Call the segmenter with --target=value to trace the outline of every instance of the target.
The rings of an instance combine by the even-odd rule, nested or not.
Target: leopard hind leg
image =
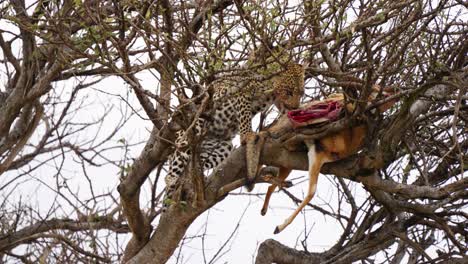
[[[163,203],[164,204],[163,208],[167,208],[173,198],[173,193],[176,187],[177,181],[183,173],[188,163],[191,153],[188,147],[189,141],[187,137],[188,131],[181,130],[176,132],[176,137],[175,142],[176,149],[169,160],[169,170],[165,178],[166,186],[166,194]],[[198,137],[203,133],[203,127],[206,121],[202,118],[198,118],[193,129],[195,136]]]
[[[177,185],[177,181],[183,173],[189,160],[190,155],[190,151],[180,151],[176,150],[173,154],[170,159],[169,166],[169,170],[165,178],[166,188],[166,192],[165,196],[163,200],[163,211],[165,211],[170,205],[173,200],[173,195]]]
[[[212,169],[215,168],[225,160],[230,154],[232,152],[233,146],[231,141],[214,139],[208,139],[203,142],[202,147],[202,151],[200,155],[204,170]]]

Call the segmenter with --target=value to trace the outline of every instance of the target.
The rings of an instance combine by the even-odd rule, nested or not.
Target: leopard
[[[252,119],[258,113],[262,112],[275,105],[280,113],[289,110],[298,108],[304,92],[304,80],[305,68],[302,64],[290,63],[284,66],[284,70],[278,73],[236,77],[232,78],[221,78],[217,81],[212,82],[208,88],[212,93],[212,111],[210,117],[199,117],[195,123],[193,130],[194,137],[203,137],[200,143],[200,160],[203,170],[213,169],[219,166],[229,155],[233,149],[232,140],[240,133],[241,144],[244,144],[247,136],[255,133],[252,129]],[[169,159],[169,169],[165,178],[166,186],[166,196],[163,203],[163,212],[171,203],[173,194],[177,186],[178,181],[183,173],[190,159],[191,151],[188,147],[189,143],[188,137],[189,131],[181,130],[176,133],[175,145],[176,149]]]

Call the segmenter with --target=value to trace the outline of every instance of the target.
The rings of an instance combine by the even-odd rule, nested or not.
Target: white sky
[[[260,212],[263,202],[263,196],[230,195],[212,209],[202,215],[192,224],[187,233],[187,237],[201,235],[204,230],[205,222],[209,221],[206,229],[205,246],[206,259],[210,260],[220,247],[234,230],[244,211],[245,213],[235,237],[224,250],[231,249],[216,263],[253,263],[257,247],[266,239],[273,238],[288,246],[302,249],[301,242],[304,238],[304,233],[310,232],[307,241],[309,251],[320,252],[332,246],[339,238],[343,227],[336,221],[308,208],[296,218],[294,222],[278,235],[273,235],[274,228],[290,215],[297,206],[284,193],[274,193],[270,202],[270,208],[266,216],[261,216]],[[65,211],[58,211],[56,217],[68,215],[70,207],[44,184],[55,186],[56,179],[54,166],[45,166],[23,177],[21,181],[27,181],[9,197],[11,205],[20,199],[37,208],[46,216],[54,201],[64,206]],[[123,116],[117,109],[122,103],[117,97],[98,92],[100,90],[110,93],[125,96],[129,88],[121,79],[113,77],[106,79],[95,86],[93,91],[89,90],[83,91],[94,102],[72,120],[76,122],[96,119],[103,111],[101,104],[115,105],[114,109],[106,119],[105,124],[99,133],[100,137],[104,137],[118,120]],[[116,188],[119,183],[119,168],[112,166],[90,167],[88,172],[96,195],[112,190],[115,197],[119,197]],[[81,168],[68,153],[65,160],[65,168],[62,172],[62,177],[68,179],[67,183],[70,188],[77,191],[81,201],[89,199],[91,193],[87,182],[82,175]],[[336,187],[331,180],[333,176],[320,175],[317,191],[312,203],[327,209],[333,208],[337,209],[338,199]],[[116,144],[117,139],[124,138],[129,142],[141,142],[147,139],[151,123],[134,115],[111,144]],[[195,238],[183,246],[183,263],[203,263],[202,238]],[[306,171],[294,171],[288,179],[302,178],[295,180],[296,185],[290,189],[297,197],[302,198],[307,190]],[[359,184],[351,182],[350,187],[359,206],[369,195]],[[151,73],[139,74],[145,87],[157,87],[157,81]],[[143,202],[150,197],[150,190],[146,183],[141,193],[143,208],[148,208]],[[17,175],[17,171],[0,177],[0,186]],[[257,184],[253,194],[266,192],[267,184]],[[71,82],[57,84],[58,89],[65,88],[65,94],[69,94]],[[123,155],[122,150],[117,149],[108,154],[117,159]],[[132,149],[129,157],[136,158],[139,154],[142,146]],[[132,94],[129,103],[134,106],[140,106]],[[82,140],[93,135],[93,130],[87,135],[81,135],[75,140]],[[7,188],[0,195],[2,197],[8,194],[11,188]],[[45,154],[40,158],[44,160],[50,158],[50,154]],[[168,262],[175,263],[175,256]],[[0,84],[5,84],[4,79],[0,79]],[[163,174],[159,184],[163,184]],[[7,26],[0,23],[0,28]],[[77,217],[73,212],[70,217]],[[154,171],[150,177],[154,179]],[[238,194],[239,190],[232,192]],[[157,219],[153,225],[157,225]]]
[[[249,263],[253,261],[253,255],[261,242],[269,238],[274,238],[289,246],[301,248],[300,242],[304,237],[304,224],[310,232],[307,244],[310,251],[322,251],[332,245],[339,237],[342,227],[329,218],[325,218],[314,210],[307,209],[305,216],[301,213],[293,223],[278,235],[273,235],[274,228],[293,212],[296,206],[284,193],[274,193],[270,203],[270,208],[266,216],[261,216],[260,212],[263,202],[263,197],[231,195],[208,212],[199,217],[189,229],[186,236],[193,236],[202,234],[207,217],[209,222],[205,242],[206,258],[210,259],[233,231],[243,212],[247,208],[239,229],[230,245],[231,250],[222,256],[222,260],[216,263]],[[65,211],[59,210],[54,217],[67,215],[75,219],[76,213],[69,214],[70,207],[59,197],[44,184],[55,186],[56,179],[55,175],[56,169],[52,166],[45,166],[24,177],[28,182],[24,183],[10,198],[11,204],[18,200],[27,201],[31,206],[39,209],[45,218],[54,202],[62,205]],[[113,190],[114,197],[119,197],[116,188],[119,183],[119,169],[114,166],[94,167],[88,166],[88,173],[92,181],[94,191],[96,195]],[[81,201],[89,200],[91,194],[89,186],[82,173],[81,168],[74,160],[72,155],[66,154],[64,170],[61,172],[71,190],[77,191]],[[102,112],[101,102],[119,104],[119,98],[89,90],[84,93],[96,102],[73,118],[74,122],[97,119]],[[149,122],[135,116],[127,126],[115,137],[115,141],[124,137],[128,142],[140,142],[148,137]],[[337,194],[328,177],[320,176],[317,193],[312,202],[327,209],[328,205],[336,208],[337,200]],[[183,247],[184,263],[203,263],[202,244],[200,239],[194,239]],[[96,90],[125,94],[127,87],[119,78],[109,78],[95,86]],[[302,182],[290,189],[297,197],[302,198],[307,190],[306,171],[294,171],[288,179],[302,178],[294,182]],[[107,132],[121,117],[120,111],[112,111],[100,132],[101,137],[105,137]],[[146,184],[141,192],[142,204],[150,197],[150,190]],[[357,193],[357,199],[367,197],[365,193],[353,183],[351,189]],[[267,184],[257,184],[253,193],[266,193]],[[16,172],[5,175],[0,178],[0,185],[15,176]],[[122,154],[122,150],[112,150],[110,157],[120,158]],[[134,158],[138,157],[140,148],[132,150],[130,156]],[[89,130],[88,135],[80,135],[81,140],[94,134]],[[39,159],[43,160],[50,158],[51,154],[45,154]],[[169,263],[175,263],[174,257]],[[153,171],[151,178],[155,179]],[[240,189],[233,192],[238,194]],[[162,177],[159,184],[163,184]],[[113,145],[117,142],[108,142]],[[160,191],[163,186],[158,187]]]

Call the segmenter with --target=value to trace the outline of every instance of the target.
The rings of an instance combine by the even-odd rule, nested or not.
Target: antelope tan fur
[[[275,228],[274,235],[285,229],[295,218],[298,214],[311,200],[316,192],[319,173],[321,168],[324,163],[336,161],[347,157],[357,152],[361,147],[367,132],[367,127],[363,125],[344,129],[338,132],[316,140],[306,140],[303,142],[307,145],[308,151],[308,163],[309,183],[307,195],[297,209],[280,225]],[[265,215],[267,211],[270,198],[277,185],[272,184],[268,189],[262,209],[260,214]],[[292,169],[288,168],[280,167],[278,179],[281,183],[287,178]],[[379,111],[383,112],[395,104],[396,100],[393,100],[378,107]],[[374,100],[380,91],[380,86],[373,86],[373,92],[369,97],[369,101]],[[347,109],[351,110],[355,107],[348,103]],[[390,95],[386,88],[382,93],[384,95]]]

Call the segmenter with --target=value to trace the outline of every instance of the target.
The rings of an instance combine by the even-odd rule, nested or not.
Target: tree
[[[307,138],[319,137],[358,123],[367,123],[370,131],[363,150],[354,156],[323,166],[322,173],[333,175],[340,200],[336,208],[326,209],[311,203],[310,207],[341,225],[341,238],[323,252],[300,250],[271,239],[260,244],[255,263],[335,263],[368,262],[377,255],[389,263],[400,263],[404,259],[409,263],[466,263],[468,181],[465,175],[467,160],[467,31],[465,3],[457,0],[435,1],[244,1],[232,0],[194,1],[93,1],[10,0],[0,4],[1,79],[5,86],[0,89],[0,190],[3,200],[0,204],[0,258],[2,262],[50,262],[68,263],[91,262],[166,263],[183,240],[189,226],[205,212],[224,199],[228,193],[245,185],[245,147],[239,146],[222,165],[206,177],[203,201],[183,201],[161,214],[163,178],[173,146],[175,131],[189,127],[195,112],[203,112],[211,100],[205,88],[216,79],[241,75],[248,71],[262,72],[271,64],[287,59],[306,64],[306,100],[321,98],[335,92],[344,92],[348,101],[357,103],[356,110],[341,120],[324,127],[293,131],[288,125],[280,126],[264,145],[260,160],[265,166],[285,166],[303,170],[308,166],[305,152],[288,150],[288,144]],[[369,107],[365,100],[374,84],[398,90],[399,103],[383,115],[372,114],[371,109],[386,101],[376,101]],[[120,178],[119,188],[103,193],[94,193],[96,168],[102,168],[110,179],[118,172]],[[19,196],[38,187],[46,189],[55,198],[50,201],[39,200],[37,205]],[[135,125],[149,128],[143,140],[122,137],[122,131]],[[196,155],[185,173],[186,182],[201,177]],[[349,186],[350,181],[360,183],[366,190],[366,200],[358,201]],[[277,115],[274,111],[261,120],[260,127]],[[200,191],[196,184],[184,184],[188,192]],[[295,202],[300,201],[297,194],[282,189]],[[130,242],[123,244],[119,234],[130,234]],[[78,186],[88,185],[88,194],[78,193]],[[109,77],[122,88],[104,85]],[[114,101],[92,101],[103,94]]]

